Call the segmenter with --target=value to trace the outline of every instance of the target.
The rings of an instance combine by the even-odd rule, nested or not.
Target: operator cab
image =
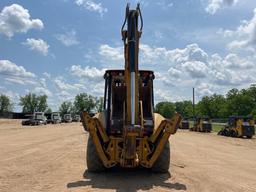
[[[123,129],[124,125],[125,116],[126,98],[126,90],[124,70],[106,70],[104,77],[105,81],[104,104],[104,109],[106,112],[106,130],[108,134],[122,134]],[[148,71],[141,70],[139,73],[139,101],[142,101],[142,107],[144,123],[144,132],[147,136],[153,132],[154,123],[153,121],[154,117],[153,108],[154,104],[153,89],[153,83],[154,75],[153,71]]]

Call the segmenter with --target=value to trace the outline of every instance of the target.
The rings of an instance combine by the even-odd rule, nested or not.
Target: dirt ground
[[[222,137],[215,134],[207,134],[191,132],[184,130],[179,130],[177,134],[171,137],[171,148],[172,152],[170,174],[154,174],[144,170],[116,170],[109,172],[98,174],[91,174],[86,171],[85,154],[86,145],[88,134],[84,132],[80,123],[63,124],[59,125],[36,126],[32,127],[28,126],[22,127],[19,120],[0,120],[0,192],[23,192],[48,191],[52,192],[69,191],[119,191],[117,192],[127,191],[214,191],[218,192],[223,191],[242,191],[251,192],[256,191],[256,139],[242,139]]]

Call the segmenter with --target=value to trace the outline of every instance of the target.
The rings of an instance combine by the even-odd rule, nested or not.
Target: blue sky
[[[60,103],[66,100],[72,100],[77,93],[84,92],[97,96],[102,96],[104,84],[102,77],[105,69],[124,68],[123,51],[120,30],[124,18],[125,8],[127,1],[87,0],[74,0],[14,1],[0,0],[0,93],[10,96],[15,104],[15,111],[21,110],[18,105],[19,97],[29,92],[48,95],[48,103],[53,110],[57,110]],[[147,69],[154,70],[156,75],[155,86],[155,98],[156,102],[165,100],[170,101],[177,101],[191,98],[192,87],[196,87],[197,100],[203,96],[215,93],[223,94],[231,88],[245,88],[256,82],[255,54],[256,36],[256,1],[252,0],[189,0],[185,1],[171,0],[146,0],[136,1],[129,1],[132,7],[136,7],[136,3],[140,1],[144,23],[144,27],[140,47],[140,69]]]

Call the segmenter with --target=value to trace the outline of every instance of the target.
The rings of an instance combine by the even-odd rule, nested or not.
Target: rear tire
[[[237,137],[237,134],[235,130],[231,130],[230,132],[230,136],[233,137]]]
[[[170,144],[168,140],[164,147],[162,152],[154,164],[151,169],[153,172],[160,173],[167,173],[169,171],[170,163]]]
[[[93,142],[93,140],[91,136],[89,136],[87,144],[87,148],[86,159],[88,171],[93,172],[101,172],[105,170],[107,168],[105,168],[103,163],[98,155],[98,153],[95,146]]]

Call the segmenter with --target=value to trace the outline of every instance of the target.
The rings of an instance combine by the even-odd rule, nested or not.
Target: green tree
[[[193,115],[193,105],[191,101],[182,101],[178,102],[175,102],[175,110],[184,117],[192,117]]]
[[[82,112],[83,111],[89,112],[94,109],[95,109],[98,101],[97,102],[97,98],[90,95],[86,93],[80,93],[82,94],[78,94],[75,98],[74,103],[75,112],[78,113]]]
[[[73,113],[73,107],[72,102],[68,101],[66,101],[62,103],[59,108],[60,115],[63,116],[65,114],[69,114]]]
[[[226,98],[222,95],[213,94],[215,95],[211,96],[211,106],[210,106],[212,113],[212,118],[224,118],[228,116],[227,111],[227,105]]]
[[[241,115],[245,116],[251,114],[253,110],[255,105],[253,101],[253,99],[250,95],[247,90],[243,89],[240,91],[237,89],[231,89],[227,94],[227,110],[229,115]]]
[[[155,108],[155,112],[159,113],[160,114],[166,118],[171,118],[175,112],[175,105],[173,103],[169,102],[161,102],[157,104]]]
[[[200,100],[196,106],[196,114],[199,115],[204,116],[208,116],[211,118],[222,118],[227,116],[227,103],[225,97],[221,95],[213,94],[215,95],[209,96],[205,96]]]
[[[45,112],[46,111],[48,107],[47,100],[47,96],[45,95],[40,95],[42,96],[37,96],[38,102],[38,106],[37,111],[40,111]]]
[[[52,110],[49,106],[45,111],[45,113],[52,113]]]
[[[48,107],[47,102],[47,96],[45,95],[41,95],[37,96],[37,95],[33,93],[30,93],[24,96],[25,97],[20,97],[20,101],[19,105],[22,106],[22,111],[25,113],[42,112],[44,112],[47,108]]]
[[[9,112],[12,110],[13,106],[9,97],[3,94],[1,94],[0,97],[0,116],[4,115],[4,113]]]
[[[210,100],[209,96],[205,96],[201,99],[202,100],[198,102],[196,106],[196,115],[202,116],[206,115],[204,116],[209,116],[209,117],[213,116],[211,114],[210,104]]]
[[[96,107],[97,112],[102,112],[103,110],[104,105],[103,107],[104,102],[104,98],[102,97],[101,97],[97,99],[95,109]]]

